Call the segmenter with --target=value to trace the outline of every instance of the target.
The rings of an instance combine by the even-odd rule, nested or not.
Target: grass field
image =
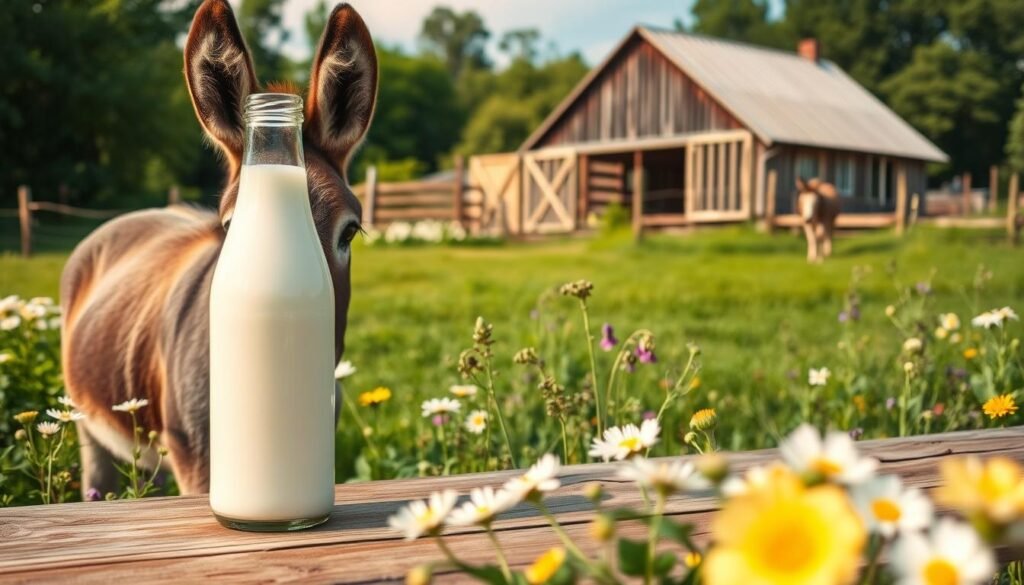
[[[376,410],[348,404],[339,433],[339,478],[352,477],[364,440],[358,426],[372,427],[372,442],[397,462],[383,475],[412,474],[418,461],[430,457],[433,429],[420,417],[419,404],[425,398],[445,395],[449,386],[460,381],[455,366],[460,351],[470,346],[474,320],[479,314],[494,324],[496,363],[502,375],[498,382],[507,409],[515,409],[535,387],[511,362],[511,355],[522,346],[535,345],[567,387],[579,386],[587,369],[577,304],[551,292],[564,282],[585,277],[596,285],[590,305],[595,324],[612,323],[621,340],[633,329],[647,327],[655,332],[660,362],[640,369],[628,381],[633,412],[656,408],[664,394],[659,381],[680,370],[690,340],[702,347],[701,385],[668,413],[665,421],[667,444],[677,446],[692,410],[705,406],[717,407],[721,422],[719,440],[726,449],[768,446],[790,429],[809,367],[839,367],[838,360],[862,359],[883,368],[893,364],[903,339],[884,312],[918,282],[929,282],[928,311],[957,313],[966,319],[980,310],[1008,305],[1024,309],[1024,249],[1007,247],[998,233],[919,229],[902,239],[884,231],[845,236],[837,242],[835,257],[822,266],[805,264],[803,241],[787,234],[763,235],[746,228],[723,228],[682,236],[655,236],[636,246],[627,235],[484,247],[356,248],[346,357],[359,369],[345,384],[350,397],[378,386],[391,387],[394,398]],[[27,261],[9,253],[0,256],[0,294],[55,295],[65,253],[45,252]],[[893,427],[868,420],[885,414],[870,407],[823,424],[866,427],[868,436],[888,435]],[[862,319],[842,326],[836,316],[843,309],[853,271],[866,271],[858,286]],[[555,437],[537,433],[529,415],[513,420],[511,432],[536,449],[549,448]],[[894,387],[863,391],[876,399],[899,392],[900,374],[874,382]],[[972,284],[980,265],[992,271],[992,277],[978,290]],[[856,343],[858,356],[838,357],[837,342]],[[612,355],[599,355],[599,369],[607,373]],[[353,424],[352,411],[359,411],[362,424]]]

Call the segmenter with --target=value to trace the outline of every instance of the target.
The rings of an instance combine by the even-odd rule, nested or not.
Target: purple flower
[[[838,320],[840,323],[844,323],[848,321],[849,317],[848,313],[845,311],[841,311],[838,315]]]
[[[639,346],[635,349],[635,353],[640,362],[645,363],[656,363],[657,359],[655,354],[653,348],[646,348]]]
[[[85,498],[86,501],[101,501],[103,498],[101,493],[95,488],[89,488],[86,493]]]
[[[892,410],[894,407],[896,403],[896,399],[893,397],[888,397],[885,402],[886,406],[887,411],[888,410]]]
[[[859,306],[855,304],[851,308],[849,312],[849,318],[853,321],[858,321],[860,317],[860,311]]]
[[[656,414],[653,410],[648,410],[643,413],[642,418],[644,420],[651,420],[656,418]]]
[[[605,351],[610,351],[618,344],[618,340],[615,337],[613,328],[611,324],[605,323],[602,327],[602,338],[600,341],[600,347]]]
[[[849,431],[849,435],[854,441],[859,440],[863,436],[864,432],[863,428],[857,427]]]
[[[432,422],[435,426],[442,426],[447,423],[448,419],[447,415],[442,414],[438,414],[433,417]]]
[[[923,296],[929,295],[932,291],[931,287],[929,283],[924,281],[916,283],[915,288],[918,293]]]

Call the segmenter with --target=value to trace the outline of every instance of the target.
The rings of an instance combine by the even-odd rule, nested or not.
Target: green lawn
[[[716,406],[722,421],[718,438],[726,448],[747,448],[771,444],[796,423],[808,367],[828,365],[841,387],[815,400],[830,401],[828,425],[865,427],[869,437],[895,432],[880,402],[898,391],[903,379],[897,356],[904,338],[885,315],[885,308],[920,281],[930,281],[932,292],[921,300],[919,334],[929,337],[938,312],[956,311],[967,325],[974,311],[1007,305],[1024,310],[1024,248],[1009,248],[999,233],[920,229],[901,239],[887,232],[848,235],[837,242],[835,257],[822,266],[805,264],[803,241],[788,234],[763,235],[746,228],[722,228],[681,236],[654,236],[638,247],[626,236],[479,247],[356,248],[354,257],[353,286],[346,355],[359,370],[345,385],[351,397],[380,385],[392,388],[395,397],[378,410],[359,408],[380,450],[393,447],[395,464],[383,475],[408,474],[418,461],[432,457],[431,427],[420,417],[418,405],[425,397],[441,396],[459,379],[454,367],[460,351],[470,345],[474,319],[480,314],[493,323],[499,388],[508,410],[521,407],[532,415],[512,418],[513,435],[536,449],[549,448],[556,437],[536,429],[532,416],[544,416],[533,400],[534,385],[510,359],[516,349],[536,344],[564,385],[578,390],[587,369],[577,304],[551,293],[563,281],[586,278],[596,287],[590,304],[595,327],[612,322],[621,341],[634,328],[649,327],[656,335],[659,364],[642,367],[629,380],[630,412],[656,409],[664,394],[658,380],[677,371],[687,354],[686,341],[696,342],[702,348],[701,386],[673,408],[665,420],[667,446],[677,445],[694,408]],[[0,294],[55,295],[64,254],[49,252],[26,261],[9,253],[0,257]],[[339,435],[339,477],[349,477],[364,441],[348,410]],[[862,320],[842,326],[837,320],[856,266],[869,270],[859,285]],[[978,291],[971,284],[980,265],[992,270],[992,278]],[[852,412],[846,403],[859,392],[871,401],[866,410]],[[612,354],[599,355],[599,369],[607,373]],[[865,374],[842,373],[856,362]],[[869,374],[893,366],[891,374]],[[918,310],[911,297],[906,311]],[[960,351],[944,353],[952,361]],[[849,352],[836,348],[844,340]]]

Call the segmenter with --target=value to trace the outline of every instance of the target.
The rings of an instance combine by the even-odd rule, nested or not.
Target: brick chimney
[[[820,57],[820,42],[815,38],[806,38],[799,41],[797,48],[797,54],[801,57],[811,61],[817,63]]]

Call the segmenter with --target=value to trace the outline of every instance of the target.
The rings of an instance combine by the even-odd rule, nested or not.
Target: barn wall
[[[740,124],[708,94],[685,75],[650,44],[637,37],[602,72],[537,143],[534,148],[563,144],[644,138],[667,137],[693,132],[743,128]]]

